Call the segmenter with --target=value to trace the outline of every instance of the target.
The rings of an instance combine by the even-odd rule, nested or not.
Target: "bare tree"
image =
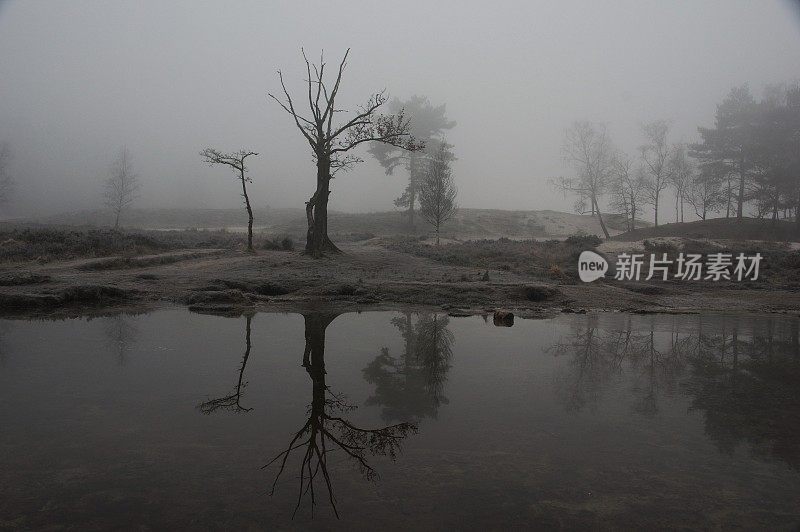
[[[428,162],[428,168],[419,187],[420,212],[423,218],[435,227],[437,247],[440,242],[440,226],[455,214],[457,209],[456,200],[457,190],[454,184],[449,162],[453,157],[446,142],[442,142],[438,150]]]
[[[684,205],[689,187],[691,186],[695,169],[688,157],[685,144],[676,144],[673,148],[672,153],[668,162],[668,179],[675,191],[675,196],[676,222],[684,222]]]
[[[587,200],[592,213],[596,215],[606,239],[610,236],[603,220],[599,206],[599,198],[606,194],[612,167],[613,149],[604,124],[595,124],[585,121],[576,122],[566,131],[563,146],[564,161],[575,169],[578,175],[573,178],[560,178],[554,183],[560,190],[579,196],[575,206],[581,212],[585,206]]]
[[[644,172],[641,167],[634,168],[632,159],[624,153],[618,152],[613,159],[610,190],[611,194],[611,205],[618,212],[626,216],[628,230],[631,231],[635,229],[636,216],[640,211],[645,198],[645,181]]]
[[[211,148],[206,148],[199,153],[210,166],[222,164],[231,167],[238,175],[242,188],[242,194],[245,206],[248,216],[248,239],[247,250],[253,253],[253,214],[247,190],[247,184],[252,183],[252,179],[247,175],[247,168],[245,162],[246,158],[250,156],[257,156],[258,153],[246,150],[242,150],[232,153],[222,153],[215,149]]]
[[[642,161],[649,175],[647,186],[647,199],[654,209],[654,225],[658,227],[658,215],[660,195],[670,184],[668,162],[671,152],[667,139],[670,125],[664,120],[656,120],[643,125],[642,130],[645,137],[646,143],[640,147]]]
[[[727,168],[722,165],[707,164],[701,167],[701,171],[693,176],[692,180],[686,191],[686,200],[693,208],[698,217],[705,221],[709,212],[716,212],[722,205],[726,204],[730,207],[729,196],[723,189],[724,182],[730,174]]]
[[[12,157],[12,152],[9,144],[4,142],[0,144],[0,205],[7,203],[10,199],[15,187],[15,182],[10,172],[10,164]]]
[[[364,160],[350,152],[356,147],[367,142],[378,142],[413,151],[422,149],[423,145],[416,142],[410,133],[410,120],[406,118],[402,110],[398,114],[382,115],[377,111],[387,100],[384,91],[373,93],[364,105],[340,124],[334,124],[334,115],[345,111],[335,106],[348,55],[349,48],[340,63],[332,86],[327,85],[324,78],[325,62],[321,56],[319,64],[311,64],[303,51],[307,74],[307,101],[311,116],[304,116],[298,110],[285,85],[281,71],[277,71],[285,99],[269,94],[293,119],[297,127],[310,146],[317,171],[315,192],[306,203],[307,229],[306,253],[319,258],[325,251],[340,252],[328,237],[328,203],[330,192],[330,182],[338,171],[346,171]]]
[[[114,230],[118,229],[122,213],[131,206],[137,197],[140,186],[137,175],[134,171],[131,155],[127,147],[122,147],[117,157],[111,166],[108,178],[105,183],[105,204],[112,212],[114,216]]]

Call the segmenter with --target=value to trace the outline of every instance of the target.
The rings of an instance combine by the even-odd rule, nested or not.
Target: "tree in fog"
[[[247,175],[246,158],[252,156],[257,156],[258,153],[246,150],[242,150],[232,153],[222,153],[215,149],[209,147],[200,152],[201,157],[211,166],[216,165],[225,165],[230,167],[237,175],[242,187],[242,195],[245,207],[248,217],[248,239],[247,250],[253,253],[253,213],[247,190],[247,184],[252,183],[252,179]]]
[[[10,166],[12,155],[11,149],[8,143],[2,142],[4,143],[0,143],[0,206],[8,202],[10,199],[15,187],[15,181],[11,175]]]
[[[577,195],[576,210],[584,213],[588,201],[591,213],[596,215],[606,239],[610,236],[604,222],[600,211],[599,200],[607,191],[612,170],[614,153],[605,124],[595,124],[585,121],[576,122],[566,131],[562,148],[565,162],[577,171],[577,176],[573,178],[559,178],[555,183],[556,187],[567,193]]]
[[[670,184],[668,163],[672,151],[667,139],[670,126],[666,120],[656,120],[642,125],[642,131],[646,141],[640,148],[642,162],[647,173],[647,202],[654,207],[654,225],[658,226],[659,203],[661,194]]]
[[[411,133],[414,138],[426,145],[424,151],[408,151],[386,143],[372,143],[368,151],[374,156],[385,169],[387,175],[391,175],[397,166],[402,166],[408,171],[408,183],[402,195],[394,201],[395,206],[407,209],[409,227],[413,228],[415,211],[420,183],[425,172],[425,156],[431,156],[438,151],[445,130],[453,129],[457,122],[447,120],[445,105],[433,106],[426,97],[416,95],[404,101],[394,98],[387,106],[390,113],[404,112],[411,120]]]
[[[106,205],[111,211],[114,217],[114,230],[118,229],[122,215],[134,202],[137,197],[140,186],[137,175],[134,171],[131,155],[127,147],[122,147],[117,157],[112,164],[105,185],[104,196]]]
[[[694,174],[690,184],[687,188],[685,197],[687,202],[692,206],[697,216],[703,220],[707,219],[708,213],[715,212],[726,202],[726,196],[723,187],[727,172],[726,168],[713,165],[704,165],[699,172]]]
[[[619,152],[614,156],[610,183],[611,205],[617,213],[623,214],[626,218],[627,230],[631,231],[635,229],[635,221],[645,197],[645,179],[643,169],[639,167],[634,167],[632,159],[626,154]]]
[[[754,137],[753,124],[757,105],[747,85],[732,89],[717,109],[714,128],[698,128],[702,142],[692,145],[692,155],[698,159],[702,165],[714,164],[726,166],[729,170],[728,177],[736,176],[738,192],[731,186],[727,187],[728,195],[728,206],[726,217],[731,216],[731,203],[735,196],[737,204],[736,211],[737,220],[742,218],[747,186],[750,182],[753,163],[753,141]]]
[[[678,144],[673,147],[668,163],[668,171],[669,181],[675,192],[675,202],[676,222],[684,222],[684,207],[688,190],[692,183],[695,169],[687,154],[686,146],[682,144]]]
[[[800,134],[800,85],[789,86],[780,86],[768,87],[762,100],[758,104],[752,126],[755,132],[750,152],[752,164],[752,190],[751,195],[755,203],[759,217],[770,216],[773,221],[777,221],[780,213],[797,208],[800,191]]]
[[[436,232],[436,245],[440,244],[440,226],[453,217],[457,210],[457,205],[455,201],[457,193],[450,166],[452,155],[446,142],[441,142],[438,150],[428,161],[427,167],[419,187],[420,210],[422,217],[434,227]]]
[[[302,52],[306,67],[307,99],[310,115],[304,115],[297,109],[285,84],[280,70],[278,74],[283,92],[283,98],[268,94],[284,110],[291,115],[295,124],[311,148],[312,156],[317,168],[315,192],[306,203],[307,229],[306,253],[318,258],[325,252],[340,252],[328,237],[328,205],[331,181],[337,172],[349,170],[364,159],[350,152],[356,147],[367,142],[379,142],[410,151],[422,149],[423,145],[415,141],[411,133],[410,119],[402,111],[395,114],[380,114],[379,109],[388,101],[384,91],[373,93],[364,104],[348,117],[334,123],[334,116],[347,110],[335,107],[349,52],[348,48],[339,66],[332,85],[325,81],[325,63],[322,56],[318,64],[312,64]]]

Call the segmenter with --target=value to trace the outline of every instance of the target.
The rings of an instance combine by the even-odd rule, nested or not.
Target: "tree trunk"
[[[342,253],[329,239],[327,232],[329,187],[330,177],[330,161],[326,158],[318,157],[317,186],[316,192],[306,204],[306,208],[308,227],[305,253],[309,254],[316,258],[320,257],[326,252]]]
[[[745,187],[745,178],[744,163],[743,159],[740,159],[739,168],[739,194],[737,200],[737,220],[741,220],[743,216],[743,206]]]
[[[241,172],[241,180],[245,204],[248,215],[248,237],[247,252],[254,252],[253,245],[253,212],[249,201],[249,197],[247,193],[245,176],[243,169]]]
[[[414,222],[415,213],[414,211],[416,199],[416,191],[418,175],[417,177],[418,167],[417,161],[418,157],[413,151],[410,155],[409,166],[409,188],[408,186],[409,198],[408,212],[409,220],[408,219],[409,227],[414,228]]]
[[[633,231],[635,230],[635,221],[636,209],[634,204],[632,202],[631,207],[631,208],[630,230]]]
[[[657,227],[658,225],[658,212],[659,196],[659,192],[657,191],[655,192],[654,201],[654,226]]]
[[[118,230],[119,226],[120,217],[121,211],[122,210],[118,208],[117,210],[116,208],[115,218],[114,229],[115,231]]]
[[[601,226],[601,228],[604,234],[606,239],[610,238],[610,236],[602,218],[600,210],[595,197],[592,197],[592,209],[596,212],[598,220]]]
[[[679,195],[676,191],[675,207],[676,211],[676,215],[675,222],[678,223],[679,221]]]
[[[312,406],[311,416],[318,419],[325,413],[326,395],[327,388],[325,382],[325,363],[324,359],[325,343],[325,333],[328,326],[338,314],[326,313],[304,314],[305,328],[305,346],[302,365],[311,377],[313,385]]]
[[[773,213],[772,218],[773,224],[777,222],[779,218],[779,195],[776,186],[776,189],[773,200]]]
[[[732,194],[731,175],[729,171],[727,179],[727,192],[726,215],[726,219],[730,218],[731,210]]]

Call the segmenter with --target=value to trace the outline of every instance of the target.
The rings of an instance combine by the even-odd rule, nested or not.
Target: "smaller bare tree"
[[[686,200],[694,209],[697,216],[703,220],[705,220],[710,212],[717,212],[721,207],[727,203],[729,197],[723,189],[723,185],[726,178],[730,173],[723,165],[706,165],[701,167],[701,171],[693,176],[692,180],[686,191]]]
[[[199,153],[210,166],[222,164],[231,167],[238,175],[242,188],[242,194],[245,206],[248,216],[248,241],[247,248],[248,252],[253,252],[253,214],[247,190],[247,184],[252,183],[252,179],[247,175],[247,168],[245,162],[246,158],[250,156],[257,156],[258,153],[245,150],[240,150],[234,153],[223,153],[215,149],[208,147]]]
[[[671,154],[671,150],[667,140],[670,124],[664,120],[656,120],[642,125],[642,132],[647,142],[640,147],[641,158],[646,170],[650,174],[647,185],[647,202],[654,207],[654,225],[658,227],[658,218],[660,195],[670,184],[668,162]]]
[[[672,154],[668,162],[668,178],[675,191],[675,198],[676,222],[684,222],[684,206],[689,187],[691,186],[695,169],[687,155],[686,146],[683,144],[677,144],[673,146]]]
[[[114,229],[118,230],[122,213],[130,207],[138,196],[140,185],[132,163],[132,158],[127,147],[122,147],[117,157],[111,166],[108,177],[105,183],[105,204],[111,211],[114,217]]]
[[[10,145],[4,142],[5,143],[0,143],[0,206],[8,202],[10,199],[15,187],[15,182],[11,174],[9,169],[12,156]]]
[[[554,181],[554,185],[565,193],[570,193],[577,196],[576,211],[584,213],[587,200],[592,214],[596,214],[599,223],[606,239],[610,236],[600,212],[599,200],[607,191],[612,168],[613,148],[604,124],[595,124],[585,121],[574,122],[566,132],[562,148],[565,163],[575,169],[577,176],[572,178],[561,177]]]
[[[440,242],[440,228],[443,223],[452,218],[457,210],[456,200],[457,190],[454,184],[449,162],[453,159],[447,142],[442,142],[439,148],[429,161],[427,170],[423,177],[419,190],[420,211],[423,218],[435,227],[437,247]]]
[[[626,216],[626,224],[629,231],[634,230],[636,217],[640,212],[645,198],[645,182],[644,171],[642,167],[634,168],[632,159],[624,153],[620,152],[613,157],[610,189],[611,193],[611,205],[617,212]]]

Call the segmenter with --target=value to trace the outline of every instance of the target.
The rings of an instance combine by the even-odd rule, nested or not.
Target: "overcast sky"
[[[102,179],[119,146],[128,146],[143,184],[140,206],[228,208],[241,202],[231,173],[203,165],[197,152],[207,145],[230,151],[244,146],[261,154],[252,164],[253,202],[258,206],[301,206],[314,190],[314,169],[308,147],[290,120],[265,94],[279,89],[276,70],[282,69],[292,89],[303,91],[302,46],[314,57],[324,48],[328,62],[337,62],[347,47],[353,48],[341,91],[341,103],[349,108],[363,102],[373,90],[385,88],[393,96],[426,95],[435,104],[446,103],[449,117],[459,123],[448,135],[458,157],[454,170],[463,207],[568,210],[573,203],[548,187],[547,177],[570,174],[561,161],[562,135],[571,122],[582,119],[607,122],[616,145],[632,152],[640,142],[639,123],[660,117],[671,120],[673,141],[695,141],[697,125],[712,124],[715,107],[732,86],[748,83],[757,95],[766,84],[800,79],[800,12],[796,1],[554,1],[252,2],[142,1],[89,2],[73,1],[5,1],[0,5],[0,140],[12,144],[19,193],[8,214],[19,215],[99,207]],[[366,162],[332,182],[331,209],[350,211],[388,210],[404,186],[405,174],[389,176],[364,151]]]

